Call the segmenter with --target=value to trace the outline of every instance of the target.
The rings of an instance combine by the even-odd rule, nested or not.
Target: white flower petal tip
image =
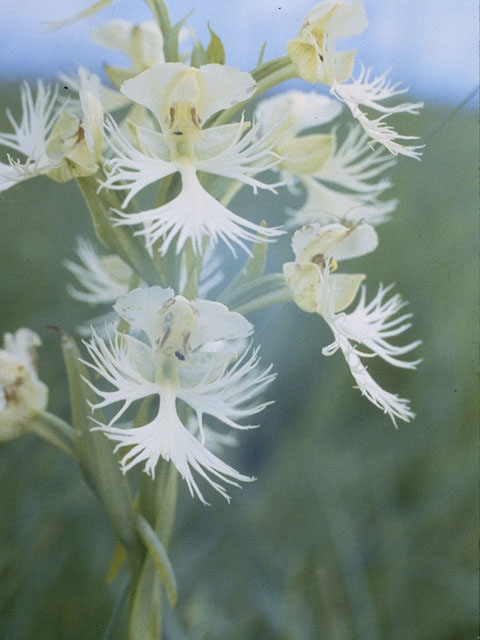
[[[417,116],[423,106],[423,102],[411,103],[404,103],[393,106],[387,106],[381,103],[391,98],[405,93],[409,89],[401,87],[401,83],[392,83],[388,77],[388,71],[378,76],[374,76],[372,70],[362,66],[361,72],[357,78],[348,84],[334,82],[331,88],[331,93],[346,104],[354,116],[371,139],[370,145],[378,143],[384,146],[390,153],[408,156],[419,160],[421,156],[421,150],[425,145],[405,145],[402,141],[419,139],[415,136],[406,136],[397,133],[392,126],[388,125],[385,119],[392,114],[406,113]],[[361,108],[362,106],[382,114],[378,117],[371,119]]]
[[[23,155],[26,159],[22,161],[8,156],[9,165],[0,165],[0,191],[6,190],[19,182],[41,174],[54,165],[47,155],[47,140],[60,114],[57,104],[58,98],[58,87],[46,87],[42,82],[38,80],[35,98],[29,85],[25,81],[21,88],[21,100],[22,114],[18,123],[8,109],[7,116],[14,133],[0,133],[0,144],[14,151]]]
[[[409,401],[385,390],[374,380],[360,358],[377,356],[395,367],[414,370],[421,360],[407,361],[399,358],[413,350],[422,343],[418,340],[403,346],[392,345],[388,340],[405,332],[411,325],[408,321],[412,314],[405,314],[395,317],[406,304],[397,293],[386,301],[385,297],[393,285],[386,287],[380,285],[377,295],[367,305],[365,286],[361,291],[361,298],[355,310],[349,314],[332,315],[325,318],[335,336],[334,342],[322,350],[323,355],[330,356],[340,348],[360,391],[376,406],[383,410],[392,420],[396,427],[396,418],[408,422],[416,416],[409,408]]]
[[[269,403],[255,400],[275,378],[270,368],[259,370],[258,349],[251,350],[244,340],[252,333],[253,326],[238,313],[229,311],[225,305],[204,300],[189,301],[181,296],[173,296],[172,290],[152,287],[132,291],[120,298],[115,306],[116,311],[131,327],[132,331],[142,331],[147,339],[143,342],[130,335],[113,331],[105,341],[93,329],[91,341],[85,342],[90,358],[85,364],[101,379],[108,383],[109,389],[105,390],[96,381],[85,380],[100,400],[92,405],[93,410],[120,404],[119,408],[106,425],[96,421],[96,427],[117,444],[116,449],[130,447],[120,462],[125,473],[138,464],[144,464],[144,471],[153,477],[158,459],[170,460],[187,483],[190,493],[206,502],[193,474],[200,476],[228,500],[224,484],[236,485],[253,480],[222,461],[210,448],[229,441],[229,434],[208,438],[203,422],[204,415],[214,418],[217,422],[238,432],[254,426],[241,423],[263,410]],[[132,428],[121,427],[118,422],[135,401],[150,396],[158,396],[159,404],[155,416],[143,426]],[[189,419],[182,423],[177,411],[177,400],[191,409]]]

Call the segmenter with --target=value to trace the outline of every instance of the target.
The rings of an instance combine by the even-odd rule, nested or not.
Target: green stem
[[[122,588],[109,620],[107,627],[103,636],[102,640],[111,640],[113,631],[124,606],[127,597],[130,580],[129,577]]]
[[[260,296],[246,303],[237,306],[233,305],[232,309],[243,315],[246,315],[254,312],[274,305],[292,301],[292,297],[290,291],[287,289],[275,291],[265,295]]]
[[[75,457],[73,446],[74,431],[72,427],[60,418],[48,412],[37,412],[34,416],[30,427],[30,431],[58,448],[72,457]]]

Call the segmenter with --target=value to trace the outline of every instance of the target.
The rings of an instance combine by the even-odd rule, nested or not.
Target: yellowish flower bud
[[[17,437],[27,432],[33,416],[36,411],[42,411],[46,408],[48,399],[48,390],[45,384],[38,379],[36,371],[36,352],[41,343],[38,335],[28,329],[22,328],[14,334],[8,333],[4,335],[3,349],[0,349],[0,441],[6,441]]]
[[[355,55],[356,51],[336,51],[335,46],[338,39],[355,35],[365,30],[367,23],[365,11],[362,2],[347,2],[343,0],[328,0],[313,7],[307,15],[297,38],[289,42],[287,46],[287,51],[293,63],[297,66],[300,76],[305,80],[312,83],[321,82],[331,86],[334,81],[341,83],[347,81],[352,72]]]

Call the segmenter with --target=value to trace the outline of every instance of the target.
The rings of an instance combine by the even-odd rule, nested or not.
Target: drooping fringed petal
[[[334,308],[335,301],[331,281],[334,277],[327,273],[322,293],[322,314],[335,337],[334,342],[322,349],[322,353],[327,356],[333,355],[337,350],[341,350],[360,391],[375,405],[389,415],[396,427],[396,418],[408,422],[415,417],[409,406],[409,400],[384,390],[372,377],[360,358],[378,356],[396,367],[413,369],[421,361],[406,362],[398,358],[418,346],[420,342],[416,341],[400,348],[389,343],[388,339],[401,334],[410,327],[410,323],[404,322],[410,318],[410,314],[394,317],[405,305],[398,294],[387,300],[383,299],[391,288],[380,285],[378,293],[368,305],[365,304],[365,289],[363,287],[360,302],[351,314],[340,313],[335,315]],[[363,352],[362,346],[366,347],[370,352]]]
[[[147,246],[151,247],[162,240],[159,250],[164,256],[174,239],[176,239],[176,253],[180,253],[186,241],[190,239],[195,252],[201,253],[204,239],[209,239],[212,244],[216,244],[221,239],[235,255],[234,244],[251,253],[244,242],[258,242],[260,237],[264,241],[273,241],[284,232],[277,228],[266,228],[251,222],[233,213],[205,190],[199,182],[194,165],[181,168],[182,184],[182,191],[175,199],[160,207],[138,213],[127,213],[116,210],[116,225],[143,225],[144,228],[135,233],[144,236]]]
[[[420,159],[422,145],[405,145],[400,141],[419,139],[414,136],[399,135],[392,126],[388,125],[385,119],[392,114],[405,113],[416,115],[423,106],[423,102],[413,103],[404,103],[393,106],[385,106],[382,101],[406,93],[407,88],[400,88],[401,83],[393,84],[388,78],[388,71],[378,76],[374,76],[371,69],[366,69],[362,66],[361,72],[357,78],[348,84],[333,83],[331,93],[345,103],[373,142],[378,142],[394,155],[400,154]],[[360,107],[365,107],[381,114],[378,118],[370,119]]]
[[[248,358],[249,351],[247,348],[243,354],[230,368],[226,368],[227,362],[221,371],[211,379],[208,369],[203,380],[192,387],[180,388],[176,396],[195,409],[201,426],[203,414],[207,414],[236,429],[246,429],[255,428],[256,425],[241,425],[238,421],[256,414],[263,410],[271,402],[262,402],[258,404],[252,404],[253,399],[261,393],[276,377],[271,371],[271,366],[259,373],[254,370],[259,365],[258,349],[254,350]]]
[[[383,389],[372,377],[368,371],[366,366],[361,362],[359,354],[349,341],[346,336],[341,333],[336,323],[329,323],[330,327],[335,337],[335,341],[330,345],[322,350],[323,354],[328,356],[333,354],[340,348],[342,352],[361,393],[371,402],[389,416],[397,428],[396,418],[408,422],[416,416],[409,407],[410,401]]]
[[[243,475],[225,463],[212,453],[183,425],[178,416],[175,404],[176,396],[173,389],[162,389],[160,396],[160,404],[158,413],[154,420],[142,427],[127,429],[101,425],[99,429],[110,439],[118,442],[115,451],[123,447],[131,447],[121,460],[122,469],[124,473],[136,465],[145,462],[145,472],[154,477],[156,465],[160,457],[172,461],[187,485],[192,496],[197,496],[203,503],[207,504],[192,472],[196,472],[203,478],[229,502],[230,498],[225,489],[216,479],[238,487],[240,482],[252,481],[254,478]]]
[[[139,370],[139,352],[147,348],[134,338],[115,332],[105,342],[92,328],[92,337],[90,341],[84,343],[93,362],[83,361],[84,364],[105,380],[113,387],[113,391],[103,390],[85,378],[87,383],[101,400],[91,405],[93,409],[105,407],[115,403],[122,402],[122,406],[109,422],[109,426],[117,421],[125,412],[133,402],[150,395],[159,393],[159,387],[144,376]],[[133,363],[129,351],[135,354],[135,360]],[[147,362],[148,358],[141,359]]]
[[[398,293],[385,300],[386,295],[391,291],[393,285],[386,287],[380,284],[378,292],[371,302],[366,305],[366,288],[362,286],[360,301],[353,312],[340,315],[335,319],[335,326],[347,339],[363,345],[369,349],[370,353],[360,353],[359,348],[354,349],[358,355],[371,356],[378,356],[394,366],[413,370],[422,360],[408,361],[402,360],[398,357],[410,352],[422,343],[418,340],[403,346],[391,345],[387,340],[403,333],[412,326],[408,321],[413,315],[409,313],[397,316],[398,312],[407,304]]]
[[[134,273],[129,266],[116,256],[106,256],[102,258],[95,250],[90,242],[82,238],[78,240],[76,252],[79,259],[79,263],[68,260],[64,261],[64,265],[76,278],[81,288],[69,284],[67,289],[72,298],[94,305],[115,302],[119,297],[127,293],[129,289],[129,282]]]

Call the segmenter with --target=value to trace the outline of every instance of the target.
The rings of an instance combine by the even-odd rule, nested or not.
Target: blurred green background
[[[474,112],[428,107],[414,125],[427,144],[422,163],[401,159],[395,172],[393,195],[401,200],[393,221],[379,228],[381,242],[377,252],[355,262],[355,268],[368,274],[370,298],[380,282],[394,282],[416,316],[408,339],[422,338],[421,364],[417,372],[399,371],[373,363],[371,368],[385,387],[411,399],[418,418],[395,431],[388,419],[352,389],[352,380],[341,355],[324,359],[320,350],[331,338],[320,319],[287,305],[255,315],[256,340],[262,344],[264,362],[273,361],[279,377],[270,392],[276,403],[263,413],[261,429],[243,434],[234,464],[259,479],[234,493],[231,505],[209,491],[210,508],[191,499],[182,483],[171,554],[179,582],[180,607],[167,615],[167,640],[470,640],[476,636],[477,582],[477,499],[478,323],[477,118]],[[111,585],[104,584],[114,544],[109,525],[71,460],[32,436],[0,445],[0,638],[7,640],[100,640],[122,585],[122,575]],[[67,296],[65,286],[70,278],[61,261],[72,257],[77,234],[92,235],[87,213],[75,184],[58,185],[39,177],[0,195],[0,332],[27,326],[41,333],[40,374],[50,388],[50,410],[68,418],[68,397],[57,336],[48,325],[70,329],[93,313]],[[257,220],[276,213],[277,203],[270,196],[247,200]],[[17,87],[3,88],[4,104],[18,106]],[[292,259],[287,241],[283,244],[283,260]],[[1,131],[8,127],[2,110]]]

